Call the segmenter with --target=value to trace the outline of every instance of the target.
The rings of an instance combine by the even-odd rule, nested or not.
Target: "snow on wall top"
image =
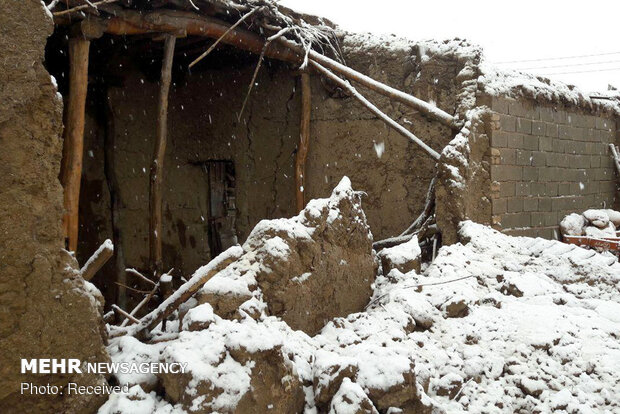
[[[612,94],[601,93],[591,94],[581,90],[575,86],[564,83],[528,73],[497,68],[483,60],[480,67],[482,73],[478,80],[480,90],[487,94],[494,96],[504,96],[514,98],[527,98],[539,101],[579,106],[592,111],[602,111],[611,112],[620,115],[620,94],[613,99],[592,99],[591,96],[602,96],[610,98],[614,98]]]
[[[403,53],[418,54],[423,62],[431,56],[452,59],[462,62],[474,62],[480,72],[478,79],[478,86],[480,91],[493,96],[504,96],[514,98],[525,98],[541,101],[579,106],[592,111],[603,111],[620,114],[620,93],[616,92],[609,93],[599,92],[591,94],[581,90],[575,86],[527,73],[501,69],[494,66],[484,60],[482,47],[459,38],[441,41],[437,40],[425,40],[417,41],[392,35],[376,35],[368,33],[347,33],[344,37],[344,44],[350,49],[399,55]],[[613,99],[591,99],[595,95]]]

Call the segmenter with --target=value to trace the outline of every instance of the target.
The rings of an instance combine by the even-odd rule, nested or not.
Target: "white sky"
[[[437,39],[464,38],[483,46],[488,62],[498,62],[546,59],[538,62],[523,62],[497,65],[506,68],[519,69],[578,86],[585,91],[606,90],[609,83],[620,89],[620,0],[591,0],[587,1],[567,0],[515,0],[509,1],[493,0],[436,0],[432,1],[392,0],[281,0],[281,4],[299,11],[327,17],[349,31],[393,34],[414,39]],[[580,56],[585,55],[600,55],[568,59],[548,60],[552,58]],[[584,73],[556,74],[556,73],[588,71]]]

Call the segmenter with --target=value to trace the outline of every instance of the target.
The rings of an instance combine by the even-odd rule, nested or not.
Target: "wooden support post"
[[[162,192],[164,168],[164,163],[167,139],[168,96],[170,87],[172,66],[176,37],[167,33],[165,37],[164,56],[162,64],[157,124],[157,137],[150,172],[150,189],[149,193],[150,197],[149,246],[151,270],[158,276],[162,274],[163,265],[162,258]]]
[[[64,200],[63,230],[68,250],[77,251],[79,220],[79,201],[83,154],[83,143],[85,116],[85,109],[88,81],[88,66],[90,41],[78,36],[69,38],[69,58],[70,62],[69,81],[69,94],[66,104],[63,154],[61,166],[60,179],[64,189]]]
[[[306,72],[301,73],[301,97],[302,101],[301,110],[300,139],[299,146],[296,154],[295,165],[296,193],[296,206],[299,213],[305,206],[305,200],[304,196],[306,189],[306,176],[305,165],[309,148],[310,132],[311,102],[311,94],[310,75]]]

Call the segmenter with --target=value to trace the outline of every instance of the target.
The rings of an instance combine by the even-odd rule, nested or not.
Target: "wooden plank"
[[[296,206],[299,213],[305,206],[305,192],[307,188],[306,184],[306,162],[309,148],[310,134],[311,102],[311,92],[310,75],[304,71],[301,75],[301,110],[300,137],[299,146],[297,150],[295,162],[296,198]]]
[[[606,250],[620,250],[620,238],[615,237],[609,238],[596,238],[585,236],[564,236],[563,239],[565,243],[581,246],[594,247]]]
[[[149,207],[150,211],[149,242],[150,264],[152,269],[158,277],[163,272],[162,251],[162,192],[164,169],[164,164],[167,140],[168,97],[170,88],[172,67],[176,37],[169,34],[165,36],[164,57],[161,72],[161,78],[158,109],[157,128],[157,135],[150,172],[150,176]]]
[[[89,259],[84,265],[80,271],[84,280],[91,280],[96,273],[112,256],[114,252],[114,248],[113,243],[108,238],[96,251]]]
[[[242,256],[244,250],[239,246],[233,246],[221,254],[206,265],[198,269],[190,279],[155,309],[144,317],[139,324],[132,326],[130,331],[126,331],[128,335],[137,336],[148,336],[148,332],[169,316],[183,303],[193,296],[206,282],[233,262]]]
[[[63,230],[68,250],[76,252],[78,243],[79,219],[79,200],[82,170],[84,138],[85,110],[88,82],[89,41],[79,36],[69,38],[69,92],[66,104],[63,154],[61,165],[60,179],[64,189],[63,198],[64,211],[63,220]]]

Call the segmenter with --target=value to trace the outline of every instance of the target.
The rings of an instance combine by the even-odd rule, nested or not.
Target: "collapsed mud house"
[[[350,177],[354,188],[364,190],[364,210],[375,242],[386,238],[381,247],[408,240],[412,233],[437,222],[430,233],[445,244],[456,243],[458,223],[468,218],[512,234],[538,235],[550,238],[565,213],[592,207],[613,206],[617,199],[616,178],[609,145],[618,142],[618,111],[614,96],[593,98],[549,81],[498,73],[483,65],[481,51],[464,41],[422,42],[342,33],[325,20],[301,15],[267,2],[193,1],[104,1],[96,6],[74,3],[55,12],[55,27],[35,0],[9,6],[3,16],[3,47],[12,58],[4,61],[7,88],[2,120],[3,160],[3,204],[2,228],[4,279],[7,318],[2,340],[7,347],[24,349],[22,357],[35,357],[55,350],[101,361],[107,358],[98,329],[104,329],[78,270],[106,239],[112,239],[115,255],[92,280],[105,296],[106,306],[132,304],[143,296],[125,270],[132,267],[148,275],[172,269],[177,283],[236,243],[246,240],[259,220],[295,216],[310,199],[328,196],[344,175]],[[76,412],[95,408],[102,399],[67,401],[37,401],[47,407],[70,404]],[[61,140],[60,101],[46,70],[55,77],[65,105],[64,140]],[[16,406],[17,392],[7,384],[0,397],[7,407]],[[16,379],[16,359],[9,360],[2,377],[9,385]],[[307,332],[315,333],[330,313],[315,320]],[[65,239],[78,260],[60,251]],[[361,309],[357,303],[351,309],[343,304],[341,316]],[[50,315],[52,328],[44,328],[44,315]],[[105,378],[95,376],[88,381],[101,384]],[[24,240],[12,237],[23,228]],[[64,185],[64,193],[57,180],[59,172]],[[61,330],[63,338],[48,329]]]

